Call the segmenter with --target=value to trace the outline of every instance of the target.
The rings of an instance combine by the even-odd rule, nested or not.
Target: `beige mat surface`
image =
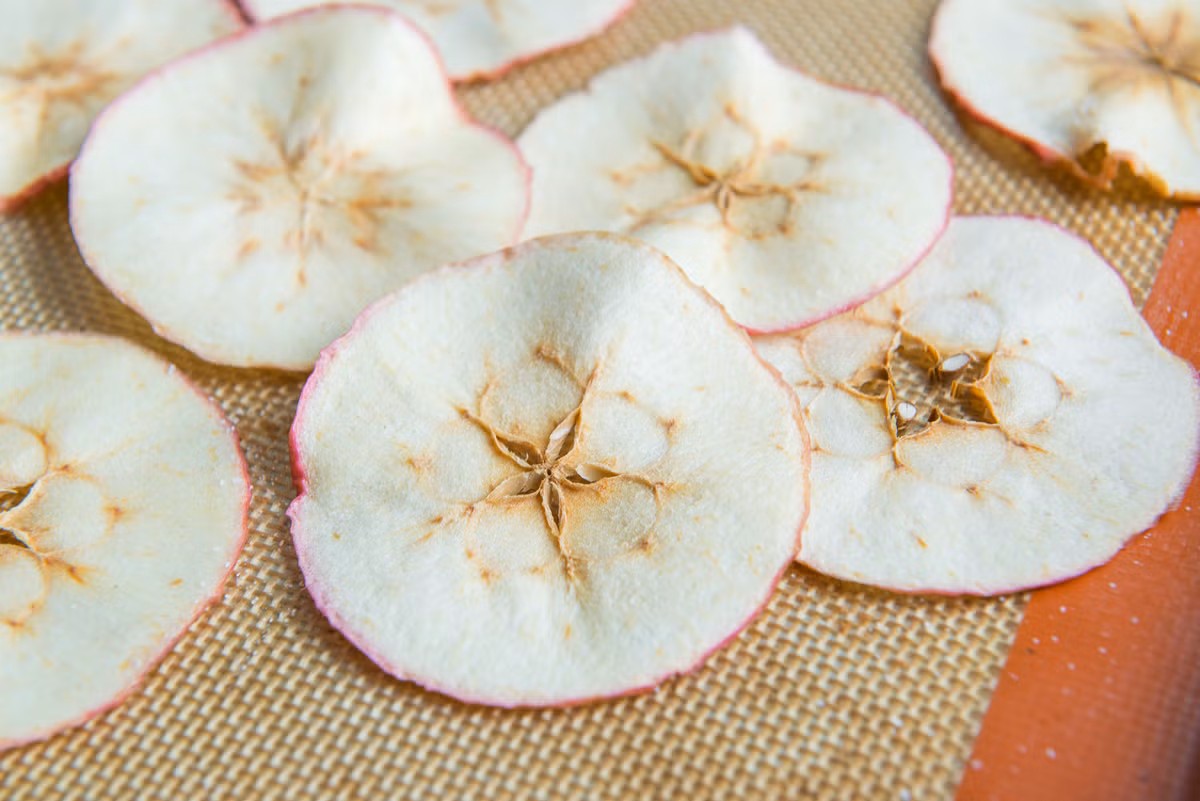
[[[1023,608],[1024,596],[992,601],[898,597],[791,570],[763,616],[697,673],[670,682],[653,694],[575,709],[515,712],[467,707],[389,678],[329,627],[304,591],[283,513],[291,495],[286,437],[302,378],[210,366],[161,341],[93,279],[79,261],[67,226],[65,187],[59,186],[0,223],[0,328],[97,331],[124,335],[167,355],[216,397],[239,427],[254,482],[250,540],[223,600],[201,619],[128,702],[85,727],[0,756],[0,797],[9,801],[72,799],[336,799],[345,798],[628,799],[951,799]],[[606,35],[519,69],[498,83],[465,87],[461,95],[473,114],[513,135],[544,105],[608,65],[649,50],[659,41],[741,20],[755,29],[780,58],[825,78],[886,93],[924,122],[957,160],[959,213],[1014,212],[1045,216],[1087,236],[1124,273],[1139,303],[1146,295],[1174,218],[1174,208],[1133,190],[1106,196],[1042,168],[1022,149],[987,131],[965,130],[936,90],[923,49],[933,0],[644,0]]]

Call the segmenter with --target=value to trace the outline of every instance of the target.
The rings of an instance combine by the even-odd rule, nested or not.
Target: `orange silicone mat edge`
[[[1062,801],[1187,801],[1200,798],[1200,479],[1194,479],[1179,504],[1105,566],[1075,580],[1036,593],[1029,602],[957,795],[958,801]],[[1180,215],[1143,315],[1165,346],[1194,364],[1200,361],[1200,329],[1189,321],[1189,314],[1200,314],[1200,211],[1191,208]]]

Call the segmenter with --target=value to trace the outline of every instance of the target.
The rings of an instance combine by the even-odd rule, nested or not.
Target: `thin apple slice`
[[[160,333],[214,362],[306,370],[367,304],[434,266],[488,252],[514,241],[527,207],[527,170],[511,142],[463,117],[427,39],[397,15],[381,9],[349,7],[309,11],[260,26],[165,68],[134,87],[99,117],[72,172],[71,224],[85,260],[114,293],[146,316]]]
[[[920,125],[882,98],[828,86],[776,62],[748,30],[734,29],[689,38],[596,77],[587,92],[571,95],[541,112],[518,141],[534,170],[532,205],[525,236],[584,229],[608,230],[636,236],[660,248],[715,297],[741,325],[758,332],[788,330],[831,315],[863,301],[902,277],[931,245],[947,222],[952,195],[952,163]]]
[[[1057,582],[1102,564],[1178,499],[1193,472],[1200,432],[1200,397],[1193,368],[1163,348],[1137,312],[1119,275],[1085,242],[1049,223],[1022,218],[957,218],[929,256],[906,280],[858,309],[793,335],[757,338],[756,347],[798,391],[813,440],[813,505],[799,560],[827,574],[902,591],[991,595]]]
[[[88,719],[121,702],[220,591],[246,537],[249,482],[235,432],[216,407],[169,364],[124,341],[97,336],[0,334],[0,687],[0,749],[39,739]]]
[[[140,76],[177,56],[242,27],[241,17],[231,3],[219,0],[0,0],[0,116],[4,121],[0,128],[0,212],[11,210],[43,186],[62,177],[75,156],[96,113]]]
[[[310,593],[333,624],[386,671],[461,699],[506,707],[566,704],[634,692],[692,668],[742,628],[763,605],[793,556],[807,507],[808,447],[793,394],[758,357],[745,334],[665,257],[645,245],[601,233],[546,238],[425,277],[373,307],[322,356],[302,395],[291,438],[299,495],[289,510],[297,553]]]
[[[929,49],[945,89],[971,114],[1026,142],[1046,161],[1063,161],[1078,173],[1101,186],[1108,187],[1123,162],[1163,194],[1184,198],[1200,198],[1200,9],[1193,0],[1045,0],[1017,2],[1010,0],[944,0],[935,17]]]
[[[440,52],[450,77],[456,81],[496,77],[515,65],[532,59],[546,52],[573,44],[601,32],[632,6],[634,0],[449,0],[370,0],[370,4],[388,8],[404,15],[428,35]],[[262,20],[274,18],[307,8],[333,4],[337,0],[243,0],[243,5],[253,17]]]

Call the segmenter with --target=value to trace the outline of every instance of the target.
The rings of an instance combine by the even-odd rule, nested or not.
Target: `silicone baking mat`
[[[566,710],[502,711],[462,705],[389,678],[331,629],[305,594],[283,513],[292,496],[286,437],[303,377],[211,366],[162,341],[90,276],[78,258],[67,224],[65,186],[58,185],[0,224],[0,324],[8,329],[97,331],[125,336],[164,354],[213,394],[239,428],[254,484],[250,539],[223,599],[203,616],[130,700],[86,726],[0,756],[0,799],[172,798],[301,799],[375,798],[602,799],[653,798],[952,799],[1026,602],[1021,594],[996,601],[899,597],[792,569],[763,615],[701,670],[643,696]],[[1139,303],[1149,290],[1176,212],[1132,187],[1110,195],[1089,190],[1064,174],[1045,170],[1023,149],[988,131],[962,125],[938,92],[924,50],[933,0],[641,0],[622,21],[597,39],[530,63],[497,82],[464,87],[459,93],[471,114],[515,135],[537,110],[607,66],[648,51],[661,41],[738,22],[754,28],[779,58],[828,80],[885,93],[924,122],[957,161],[958,213],[1013,212],[1047,217],[1087,237],[1121,270]]]

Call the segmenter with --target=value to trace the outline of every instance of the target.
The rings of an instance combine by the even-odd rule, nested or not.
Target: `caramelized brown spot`
[[[549,364],[557,369],[573,381],[583,387],[591,381],[590,377],[588,382],[581,381],[572,368],[567,363],[565,358],[553,348],[545,343],[538,344],[534,351],[534,356],[538,359]]]
[[[85,585],[87,570],[83,567],[71,564],[57,558],[51,557],[47,557],[44,562],[46,566],[60,570],[64,573],[72,580],[80,585]]]
[[[405,459],[405,464],[415,472],[420,473],[426,472],[431,469],[433,463],[431,458],[424,455],[418,456],[411,456]],[[436,519],[440,522],[441,518],[439,517]]]
[[[412,0],[427,14],[434,17],[443,16],[457,11],[461,5],[461,0]]]
[[[252,237],[245,240],[239,248],[236,254],[237,260],[243,260],[251,255],[261,247],[261,241],[256,238]]]

